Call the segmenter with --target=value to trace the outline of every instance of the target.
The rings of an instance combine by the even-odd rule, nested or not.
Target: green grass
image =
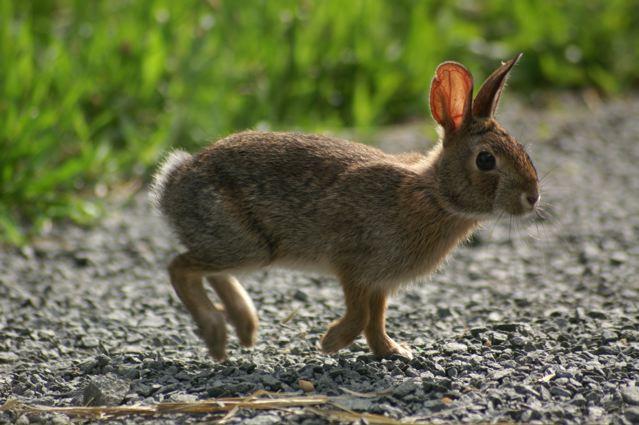
[[[501,60],[521,51],[526,53],[511,82],[511,87],[525,94],[537,89],[594,87],[609,95],[637,86],[639,79],[639,9],[633,0],[494,1],[340,0],[250,0],[22,1],[0,0],[0,239],[18,245],[56,219],[67,218],[86,224],[101,214],[99,198],[122,181],[147,178],[152,167],[165,150],[175,145],[194,149],[221,135],[250,127],[319,129],[346,126],[364,128],[427,115],[426,93],[436,64],[448,58],[463,61],[480,79]]]

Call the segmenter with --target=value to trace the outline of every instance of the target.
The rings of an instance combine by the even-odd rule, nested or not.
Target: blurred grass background
[[[247,0],[237,1],[209,0],[95,0],[22,1],[0,0],[0,240],[18,245],[49,226],[52,220],[66,218],[85,224],[100,215],[100,199],[124,181],[145,180],[164,151],[177,145],[193,149],[230,132],[253,127],[315,130],[344,127],[367,128],[429,115],[425,96],[436,64],[446,59],[458,60],[469,66],[479,81],[500,61],[519,51],[526,53],[511,81],[511,88],[525,96],[538,90],[593,88],[608,96],[636,87],[639,80],[639,9],[635,0],[527,0],[461,1],[375,0]]]

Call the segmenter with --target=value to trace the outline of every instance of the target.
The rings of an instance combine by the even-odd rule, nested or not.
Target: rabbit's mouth
[[[501,209],[509,215],[520,217],[526,216],[534,212],[536,208],[538,201],[536,201],[533,203],[526,199],[523,193],[518,201],[514,201],[508,205]]]

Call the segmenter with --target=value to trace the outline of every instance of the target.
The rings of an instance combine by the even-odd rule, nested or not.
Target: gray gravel
[[[466,246],[458,250],[441,271],[428,280],[399,294],[390,305],[388,326],[392,336],[413,346],[414,360],[370,358],[363,340],[334,356],[321,355],[316,346],[327,324],[343,312],[340,289],[333,278],[280,270],[261,271],[243,279],[259,310],[262,325],[257,346],[252,350],[239,347],[235,338],[230,341],[229,360],[222,364],[213,363],[193,331],[193,323],[172,292],[164,269],[169,258],[178,248],[161,221],[149,209],[142,193],[129,205],[116,207],[98,228],[55,227],[48,236],[21,250],[3,249],[0,258],[0,404],[10,398],[45,405],[143,404],[248,394],[259,389],[299,393],[298,379],[312,382],[318,394],[347,395],[339,403],[351,410],[437,423],[494,421],[639,424],[639,98],[586,107],[574,98],[562,99],[547,112],[534,112],[507,98],[502,116],[504,124],[528,146],[543,178],[544,217],[515,223],[506,218],[488,225]],[[266,424],[281,422],[319,424],[328,420],[304,409],[284,411],[240,411],[229,423]],[[425,124],[391,129],[379,136],[388,150],[425,145]],[[21,415],[0,412],[0,423],[65,423],[71,419],[61,415]],[[192,422],[215,419],[211,416],[174,415],[157,418],[154,423]],[[348,395],[344,389],[383,394],[369,398]],[[149,418],[127,417],[121,423],[147,423]]]

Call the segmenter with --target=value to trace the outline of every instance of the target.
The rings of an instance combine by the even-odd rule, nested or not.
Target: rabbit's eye
[[[481,151],[478,155],[476,159],[476,164],[479,169],[483,171],[489,171],[495,168],[496,164],[495,157],[490,153],[485,151]]]

